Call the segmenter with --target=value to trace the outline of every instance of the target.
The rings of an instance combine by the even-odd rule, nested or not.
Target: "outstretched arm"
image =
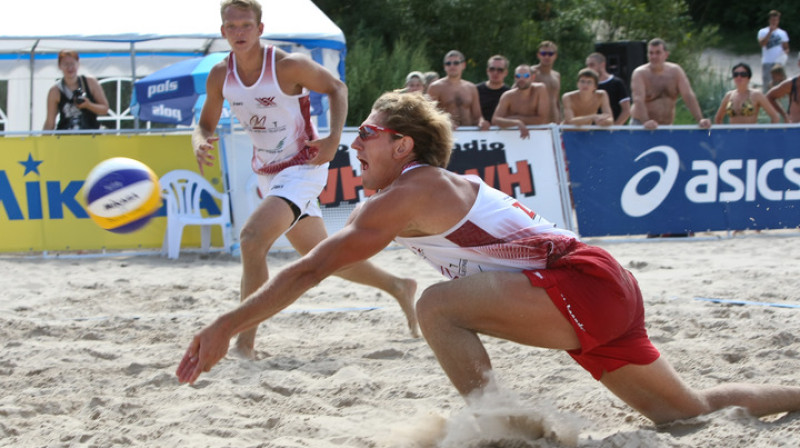
[[[410,206],[416,200],[383,198],[374,197],[362,207],[353,221],[340,231],[324,240],[306,255],[279,272],[235,309],[221,316],[210,325],[195,335],[176,371],[179,381],[193,383],[202,372],[207,372],[224,357],[228,350],[230,340],[234,335],[251,328],[281,311],[295,301],[306,291],[328,276],[343,268],[372,256],[388,245],[391,241],[409,221]]]

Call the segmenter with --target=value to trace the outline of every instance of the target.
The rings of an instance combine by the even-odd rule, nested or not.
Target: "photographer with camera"
[[[79,61],[79,54],[73,50],[61,50],[58,55],[58,65],[64,77],[49,90],[47,102],[47,117],[43,127],[44,130],[74,130],[99,129],[100,125],[97,119],[98,116],[108,114],[109,105],[106,96],[97,79],[90,76],[78,75]],[[56,127],[56,115],[60,116]]]

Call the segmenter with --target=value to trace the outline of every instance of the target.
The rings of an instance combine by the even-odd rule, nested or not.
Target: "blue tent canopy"
[[[198,99],[206,94],[206,79],[211,68],[225,58],[227,52],[221,52],[179,62],[157,71],[135,83],[131,108],[134,115],[138,116],[141,120],[184,125],[191,125],[196,110],[199,112]]]

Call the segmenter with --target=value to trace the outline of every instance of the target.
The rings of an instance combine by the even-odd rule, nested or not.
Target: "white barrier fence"
[[[478,175],[490,185],[515,197],[524,205],[564,228],[574,229],[560,135],[556,126],[531,128],[530,139],[522,140],[517,130],[456,130],[455,143],[449,169],[461,173],[469,172]],[[320,198],[325,224],[330,234],[343,227],[350,212],[371,193],[361,187],[360,164],[348,147],[356,137],[356,129],[348,128],[343,131],[339,152],[330,165],[328,186]],[[244,132],[222,134],[221,144],[228,187],[231,198],[234,240],[238,243],[238,235],[244,223],[260,201],[257,189],[256,175],[251,171],[252,143]],[[278,251],[290,248],[288,241],[282,236],[273,247]]]

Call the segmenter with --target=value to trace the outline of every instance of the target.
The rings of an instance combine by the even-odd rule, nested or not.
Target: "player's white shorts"
[[[288,167],[275,174],[269,175],[258,174],[258,181],[259,189],[263,197],[272,196],[283,198],[292,202],[299,208],[301,216],[306,215],[316,217],[322,217],[318,198],[327,183],[329,163],[321,165],[315,165],[305,164]]]

